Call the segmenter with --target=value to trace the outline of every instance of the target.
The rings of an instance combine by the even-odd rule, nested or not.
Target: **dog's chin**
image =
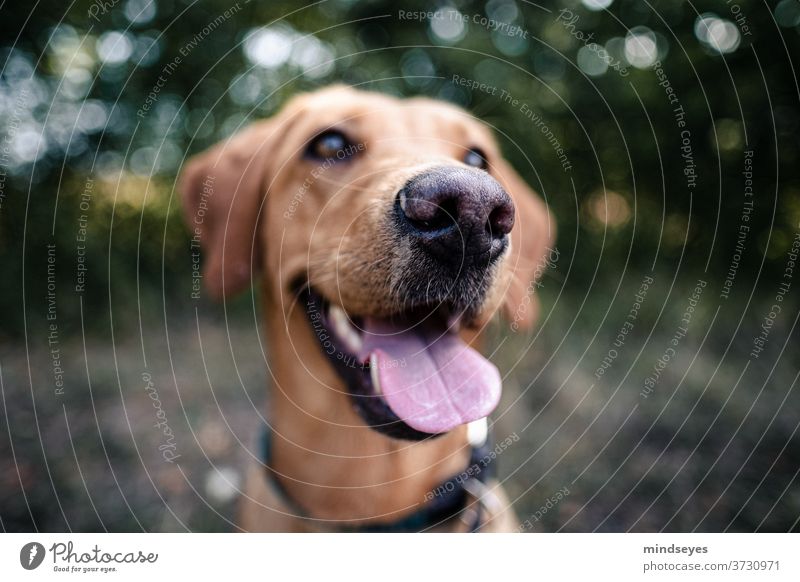
[[[497,405],[500,395],[500,375],[496,367],[462,341],[458,335],[460,328],[474,325],[478,307],[442,301],[434,305],[423,303],[389,317],[379,318],[348,313],[311,287],[306,286],[299,292],[309,323],[321,349],[343,381],[355,408],[365,423],[374,430],[393,438],[412,440],[423,440],[443,434],[463,424],[485,425],[485,418]]]

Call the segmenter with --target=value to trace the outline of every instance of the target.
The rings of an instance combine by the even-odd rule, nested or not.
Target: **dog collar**
[[[455,518],[459,518],[464,524],[468,532],[479,532],[483,520],[484,508],[484,496],[488,494],[485,483],[495,475],[494,457],[488,433],[484,433],[482,442],[471,442],[469,463],[466,469],[432,489],[432,498],[418,510],[410,515],[392,522],[357,526],[339,526],[332,529],[342,532],[388,532],[403,533],[420,532],[435,527]],[[267,480],[279,498],[297,517],[318,522],[299,504],[291,497],[275,472],[271,469],[272,451],[272,432],[266,424],[261,432],[260,443],[261,460],[264,466]]]

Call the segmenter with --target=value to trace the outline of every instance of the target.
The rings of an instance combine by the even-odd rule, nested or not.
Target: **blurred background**
[[[492,358],[508,376],[493,430],[500,439],[515,433],[521,439],[500,456],[499,468],[517,512],[531,531],[787,531],[800,529],[800,406],[798,332],[800,217],[800,91],[793,60],[799,56],[800,4],[795,0],[666,1],[592,0],[535,3],[519,0],[409,2],[325,0],[306,6],[286,1],[176,0],[45,1],[0,4],[0,410],[0,526],[5,531],[235,531],[235,497],[266,401],[268,374],[255,291],[224,305],[191,300],[191,251],[174,187],[184,159],[277,109],[292,95],[336,82],[398,95],[427,95],[463,106],[495,129],[505,155],[546,199],[558,222],[559,238],[541,283],[535,290],[543,306],[539,327],[530,334],[518,334],[499,324],[491,330]],[[454,75],[498,88],[495,92],[454,82]],[[159,422],[168,423],[173,438],[165,445]],[[566,488],[568,494],[546,508],[548,499]],[[164,446],[180,457],[165,462]]]

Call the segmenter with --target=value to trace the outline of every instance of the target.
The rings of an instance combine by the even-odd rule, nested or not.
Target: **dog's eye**
[[[347,138],[342,132],[335,130],[328,130],[318,135],[311,140],[306,150],[306,156],[314,159],[323,160],[334,160],[332,161],[344,160],[352,156],[358,150]]]
[[[488,164],[485,153],[480,148],[470,148],[466,154],[463,161],[468,165],[474,167],[485,170],[488,168]]]

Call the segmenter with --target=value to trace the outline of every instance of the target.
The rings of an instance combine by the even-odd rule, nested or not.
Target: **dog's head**
[[[391,435],[415,438],[443,432],[490,414],[501,396],[499,371],[465,343],[501,306],[520,328],[531,324],[537,313],[528,291],[555,232],[545,205],[503,159],[488,129],[463,110],[441,102],[417,98],[405,100],[336,86],[296,97],[273,118],[258,122],[193,159],[185,170],[181,184],[188,221],[204,248],[204,278],[208,292],[215,297],[227,297],[249,285],[255,271],[262,274],[266,293],[280,306],[300,305],[307,313],[307,323],[345,382],[368,424]]]

